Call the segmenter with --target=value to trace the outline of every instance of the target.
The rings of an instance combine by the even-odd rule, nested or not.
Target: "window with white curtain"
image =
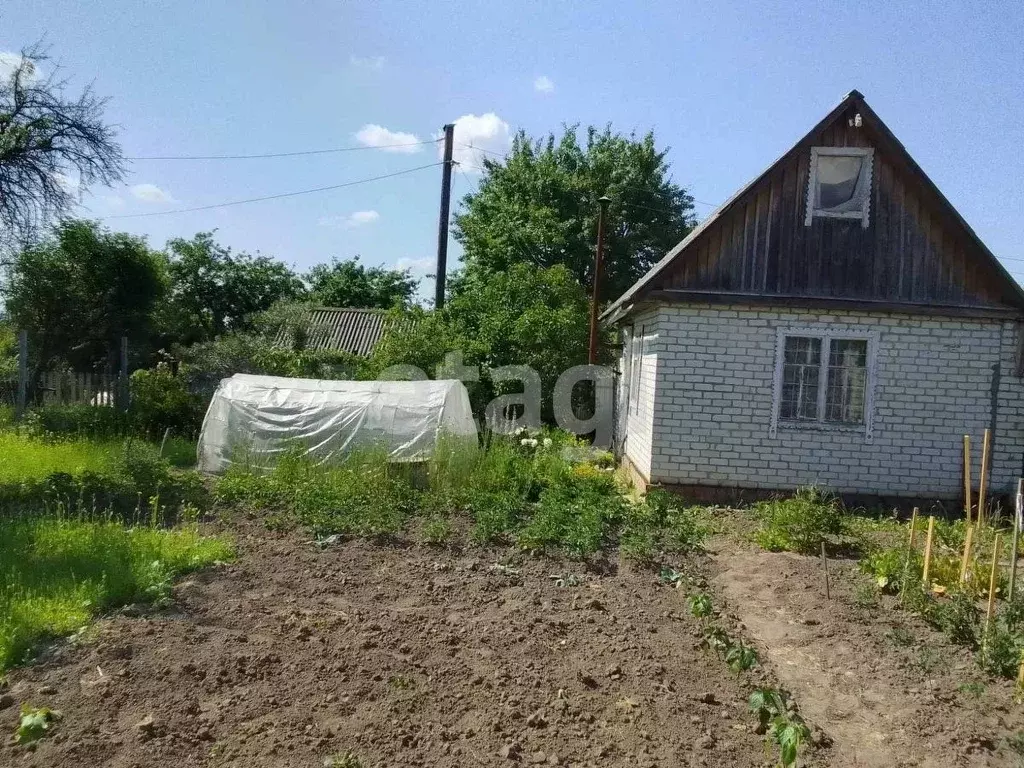
[[[805,226],[810,225],[815,217],[855,219],[861,221],[863,227],[867,227],[869,221],[873,158],[873,149],[860,147],[811,147]]]
[[[874,337],[869,334],[861,336],[853,333],[811,329],[807,330],[780,330],[776,364],[775,411],[773,415],[773,431],[777,425],[843,426],[852,427],[870,426],[871,375],[874,353]]]

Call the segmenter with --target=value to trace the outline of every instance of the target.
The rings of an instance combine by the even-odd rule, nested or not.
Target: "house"
[[[277,345],[291,348],[297,345],[296,333],[301,330],[301,345],[304,349],[342,351],[360,357],[370,357],[388,331],[394,327],[394,322],[388,310],[372,308],[353,308],[315,307],[305,312],[300,322],[291,324],[281,329],[275,341]]]
[[[813,483],[850,496],[955,500],[963,494],[963,435],[973,437],[973,478],[978,478],[983,430],[991,428],[990,486],[994,492],[1009,492],[1024,469],[1024,386],[1021,368],[1024,293],[860,95],[854,90],[787,153],[715,211],[602,314],[622,330],[617,443],[625,463],[640,484],[655,483],[712,497],[753,496]]]

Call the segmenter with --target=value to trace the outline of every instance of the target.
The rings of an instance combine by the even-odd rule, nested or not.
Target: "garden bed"
[[[10,673],[10,691],[16,700],[59,708],[65,716],[31,756],[23,758],[15,746],[2,747],[0,760],[26,765],[168,765],[320,766],[329,758],[338,766],[511,766],[516,765],[763,766],[771,760],[747,703],[752,684],[765,682],[765,672],[735,674],[700,644],[700,628],[687,609],[685,589],[675,589],[654,571],[608,562],[602,574],[589,571],[578,562],[529,557],[515,549],[442,549],[399,539],[393,547],[354,538],[320,548],[301,531],[269,532],[257,520],[237,519],[238,563],[198,574],[174,589],[174,607],[139,618],[120,616],[101,622],[78,647],[61,648],[48,661]],[[2,726],[10,731],[16,719],[12,708],[0,713]],[[456,528],[452,541],[467,541],[469,531]],[[697,574],[702,558],[693,555],[688,564]]]

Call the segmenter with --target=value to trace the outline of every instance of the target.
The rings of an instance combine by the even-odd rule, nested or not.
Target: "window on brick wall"
[[[868,426],[870,417],[870,375],[874,344],[871,336],[813,330],[809,331],[780,331],[776,369],[775,411],[772,431],[778,423],[800,425]]]

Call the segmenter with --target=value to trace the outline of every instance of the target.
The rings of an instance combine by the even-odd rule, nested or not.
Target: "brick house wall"
[[[1024,448],[1024,382],[1014,374],[1018,327],[1013,322],[874,312],[833,312],[799,309],[687,304],[660,305],[636,317],[632,326],[650,336],[636,408],[629,416],[623,453],[645,480],[664,484],[786,490],[813,483],[841,493],[955,499],[962,495],[962,436],[970,433],[974,447],[973,476],[977,480],[983,429],[994,429],[990,486],[995,494],[1012,490],[1020,473]],[[871,429],[773,425],[778,328],[831,330],[873,336],[875,353],[868,372],[872,382]]]

